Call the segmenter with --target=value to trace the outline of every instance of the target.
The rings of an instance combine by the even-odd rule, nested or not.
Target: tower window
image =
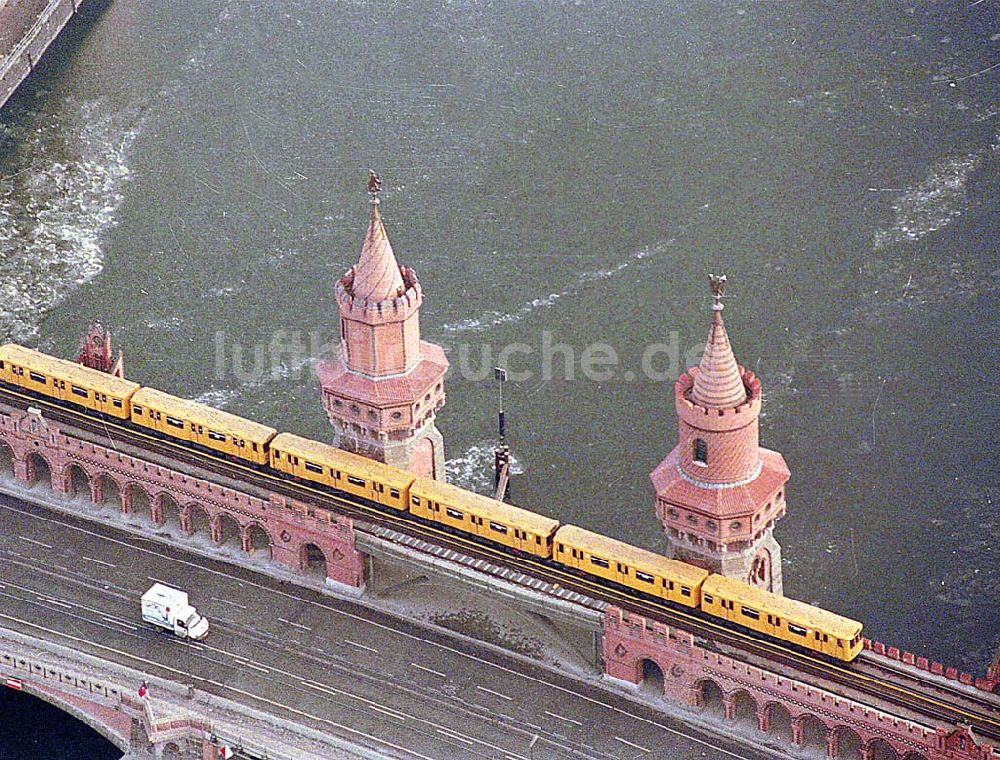
[[[694,453],[693,458],[695,463],[707,465],[707,461],[708,453],[707,444],[704,439],[698,438],[694,442]]]

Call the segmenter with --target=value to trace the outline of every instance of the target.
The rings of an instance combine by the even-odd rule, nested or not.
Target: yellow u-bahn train
[[[862,624],[826,610],[781,596],[630,545],[439,481],[415,476],[403,470],[267,426],[24,347],[9,343],[0,347],[0,384],[100,415],[197,448],[344,494],[462,535],[532,557],[570,572],[646,597],[701,611],[707,616],[843,661],[852,661],[863,649]]]

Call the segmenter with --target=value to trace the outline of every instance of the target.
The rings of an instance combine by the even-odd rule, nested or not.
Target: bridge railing
[[[934,675],[988,692],[992,692],[1000,682],[1000,675],[995,668],[988,668],[986,677],[977,677],[971,674],[929,659],[878,641],[874,641],[866,638],[864,642],[865,649],[898,662],[909,665]]]

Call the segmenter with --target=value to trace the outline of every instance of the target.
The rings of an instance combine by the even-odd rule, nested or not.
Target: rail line
[[[554,564],[526,555],[517,558],[507,551],[405,516],[409,514],[375,507],[347,494],[334,493],[295,481],[212,454],[193,450],[182,443],[154,436],[112,420],[104,420],[45,398],[4,388],[0,389],[0,399],[15,399],[22,404],[46,406],[52,413],[52,419],[64,422],[115,444],[112,430],[118,437],[118,442],[150,452],[287,497],[309,502],[320,508],[394,529],[513,569],[614,604],[624,609],[733,647],[747,653],[894,703],[928,717],[953,723],[965,723],[991,739],[1000,740],[1000,706],[989,699],[976,700],[980,706],[990,708],[990,714],[969,711],[966,706],[889,682],[884,676],[864,673],[856,666],[829,662],[735,628],[694,612],[624,593],[610,584],[571,573]],[[954,695],[969,701],[969,695],[952,691]],[[886,674],[898,675],[897,671],[881,670]]]

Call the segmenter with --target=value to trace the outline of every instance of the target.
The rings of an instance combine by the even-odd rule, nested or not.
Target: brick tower
[[[316,371],[321,385],[323,403],[334,431],[334,445],[424,476],[444,478],[443,438],[435,425],[435,413],[445,402],[443,379],[449,364],[440,346],[420,340],[419,313],[423,294],[413,269],[398,265],[380,214],[380,178],[370,171],[369,188],[371,207],[370,220],[358,262],[339,279],[334,290],[340,314],[340,348],[335,361],[318,363]]]
[[[709,335],[700,364],[683,373],[675,385],[675,404],[679,420],[679,443],[650,475],[656,494],[656,511],[668,536],[667,555],[778,593],[782,593],[780,547],[772,535],[774,523],[785,514],[784,486],[790,474],[782,454],[759,447],[759,416],[761,409],[761,383],[752,372],[737,364],[722,320],[724,277],[709,276],[714,298]]]

